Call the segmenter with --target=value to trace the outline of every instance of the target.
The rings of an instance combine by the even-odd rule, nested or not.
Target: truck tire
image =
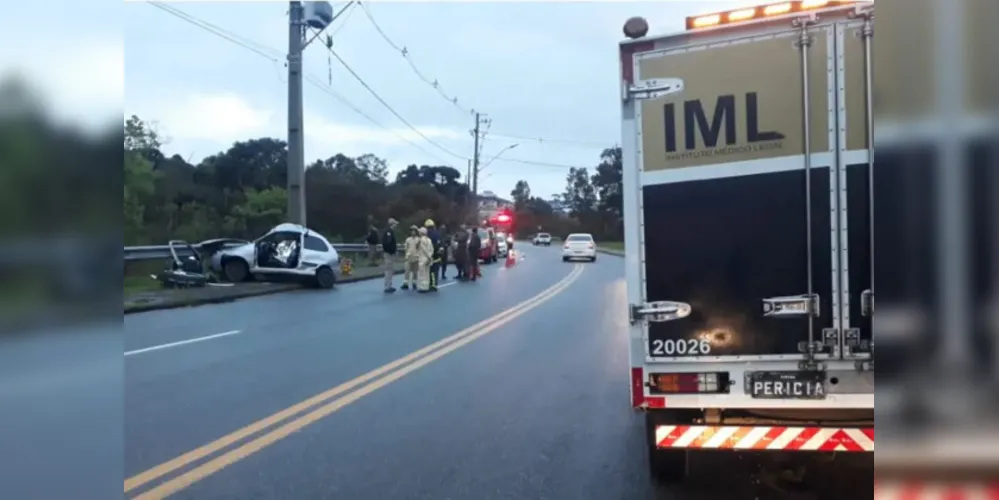
[[[688,452],[684,450],[668,450],[660,449],[656,446],[655,429],[657,425],[668,425],[673,420],[668,412],[647,412],[645,416],[646,438],[650,479],[655,483],[666,485],[679,483],[686,479],[688,468]]]

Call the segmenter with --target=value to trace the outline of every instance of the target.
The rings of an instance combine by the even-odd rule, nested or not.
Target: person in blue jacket
[[[441,237],[439,232],[436,228],[433,219],[426,219],[424,226],[427,230],[427,234],[433,245],[433,259],[431,264],[430,273],[431,280],[430,283],[430,291],[437,291],[439,269],[441,262],[440,256],[442,248],[441,243]]]

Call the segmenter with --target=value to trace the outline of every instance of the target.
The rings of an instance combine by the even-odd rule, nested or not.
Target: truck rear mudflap
[[[723,450],[746,451],[801,451],[824,452],[874,452],[874,427],[753,426],[658,425],[655,430],[655,446],[662,449]]]

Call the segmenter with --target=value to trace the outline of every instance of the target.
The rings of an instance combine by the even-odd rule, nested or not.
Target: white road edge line
[[[217,334],[174,342],[165,344],[148,347],[124,352],[124,356],[129,356],[153,351],[170,348],[217,338],[234,335],[241,333],[241,330],[234,330]]]

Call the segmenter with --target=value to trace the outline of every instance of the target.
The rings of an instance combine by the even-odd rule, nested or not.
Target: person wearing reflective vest
[[[431,265],[434,255],[434,247],[431,239],[427,236],[428,232],[425,226],[419,229],[418,258],[419,266],[417,280],[417,291],[420,293],[426,293],[430,291],[431,287],[431,275],[430,271]]]
[[[420,234],[416,225],[410,226],[410,234],[405,241],[404,246],[404,260],[404,281],[401,287],[404,290],[413,289],[417,289],[417,280],[419,269],[419,254]]]
[[[438,232],[432,219],[427,219],[424,224],[428,238],[432,241],[433,251],[429,270],[430,276],[430,280],[429,291],[437,291],[438,280],[439,276],[439,269],[441,261],[440,256],[442,250],[440,233]]]

